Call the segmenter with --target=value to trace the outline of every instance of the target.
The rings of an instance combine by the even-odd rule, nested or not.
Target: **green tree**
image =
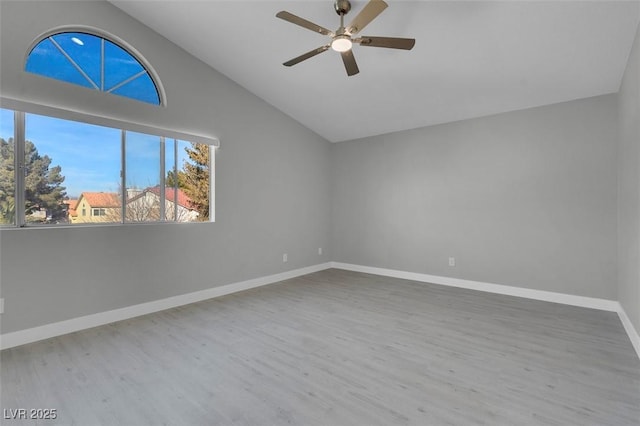
[[[210,163],[209,158],[210,146],[203,144],[199,144],[191,142],[192,148],[184,148],[191,162],[185,161],[184,166],[183,176],[185,180],[184,191],[191,200],[191,205],[199,212],[198,221],[209,221],[209,197],[210,191],[209,187]]]
[[[176,187],[182,189],[184,189],[186,185],[184,174],[182,171],[178,171],[177,175],[172,170],[167,173],[167,176],[165,182],[166,186],[172,188]]]
[[[182,190],[191,200],[191,207],[199,213],[198,221],[209,221],[210,167],[210,147],[205,144],[201,144],[190,142],[192,147],[185,147],[185,151],[188,156],[190,161],[185,160],[183,164],[183,169],[178,171],[177,176],[171,171],[168,172],[166,179],[166,185],[172,187],[176,186]]]
[[[53,221],[63,219],[66,213],[63,201],[66,197],[65,188],[62,184],[65,178],[61,173],[61,166],[51,166],[51,159],[48,155],[41,156],[33,142],[25,141],[25,215],[29,215],[38,210],[44,209]],[[15,216],[15,193],[14,170],[14,143],[12,139],[6,141],[0,138],[0,221],[7,223],[13,223]]]
[[[7,224],[14,223],[15,219],[15,191],[14,156],[14,143],[12,137],[8,141],[0,138],[0,224]]]

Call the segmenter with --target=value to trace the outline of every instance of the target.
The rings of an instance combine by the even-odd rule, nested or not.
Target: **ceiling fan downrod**
[[[348,13],[351,9],[351,5],[349,0],[335,0],[334,5],[334,6],[336,13],[342,17]]]

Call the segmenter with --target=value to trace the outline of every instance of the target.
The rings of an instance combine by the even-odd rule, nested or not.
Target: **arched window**
[[[39,41],[28,54],[25,66],[25,71],[104,92],[122,96],[161,106],[162,100],[158,87],[149,71],[138,58],[119,45],[104,37],[83,32],[60,32],[48,36]]]

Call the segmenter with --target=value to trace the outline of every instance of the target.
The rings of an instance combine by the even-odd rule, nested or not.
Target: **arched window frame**
[[[122,39],[103,30],[92,27],[75,25],[73,26],[62,26],[51,29],[41,34],[31,43],[26,51],[23,62],[23,70],[26,72],[27,62],[33,50],[42,42],[50,37],[60,34],[67,33],[83,33],[88,35],[102,38],[114,44],[129,54],[144,68],[155,87],[159,100],[159,104],[157,105],[146,102],[127,96],[122,97],[151,105],[166,107],[167,103],[166,93],[162,84],[159,76],[153,67],[139,51]],[[61,79],[57,79],[53,79],[80,87],[85,87]],[[44,78],[49,78],[51,77],[35,73],[31,73]],[[114,94],[98,89],[96,90],[106,94]]]

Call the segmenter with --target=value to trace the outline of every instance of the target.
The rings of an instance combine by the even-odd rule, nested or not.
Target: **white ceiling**
[[[290,68],[284,67],[283,62],[326,43],[328,38],[276,18],[277,11],[286,10],[332,30],[337,30],[339,19],[333,10],[333,1],[143,1],[111,0],[113,4],[328,140],[335,142],[616,92],[620,84],[640,16],[639,1],[551,1],[388,1],[389,7],[361,33],[365,35],[416,38],[416,46],[410,51],[354,46],[354,53],[361,73],[348,78],[339,54],[330,50]],[[356,0],[345,22],[349,22],[365,4],[365,0]]]

